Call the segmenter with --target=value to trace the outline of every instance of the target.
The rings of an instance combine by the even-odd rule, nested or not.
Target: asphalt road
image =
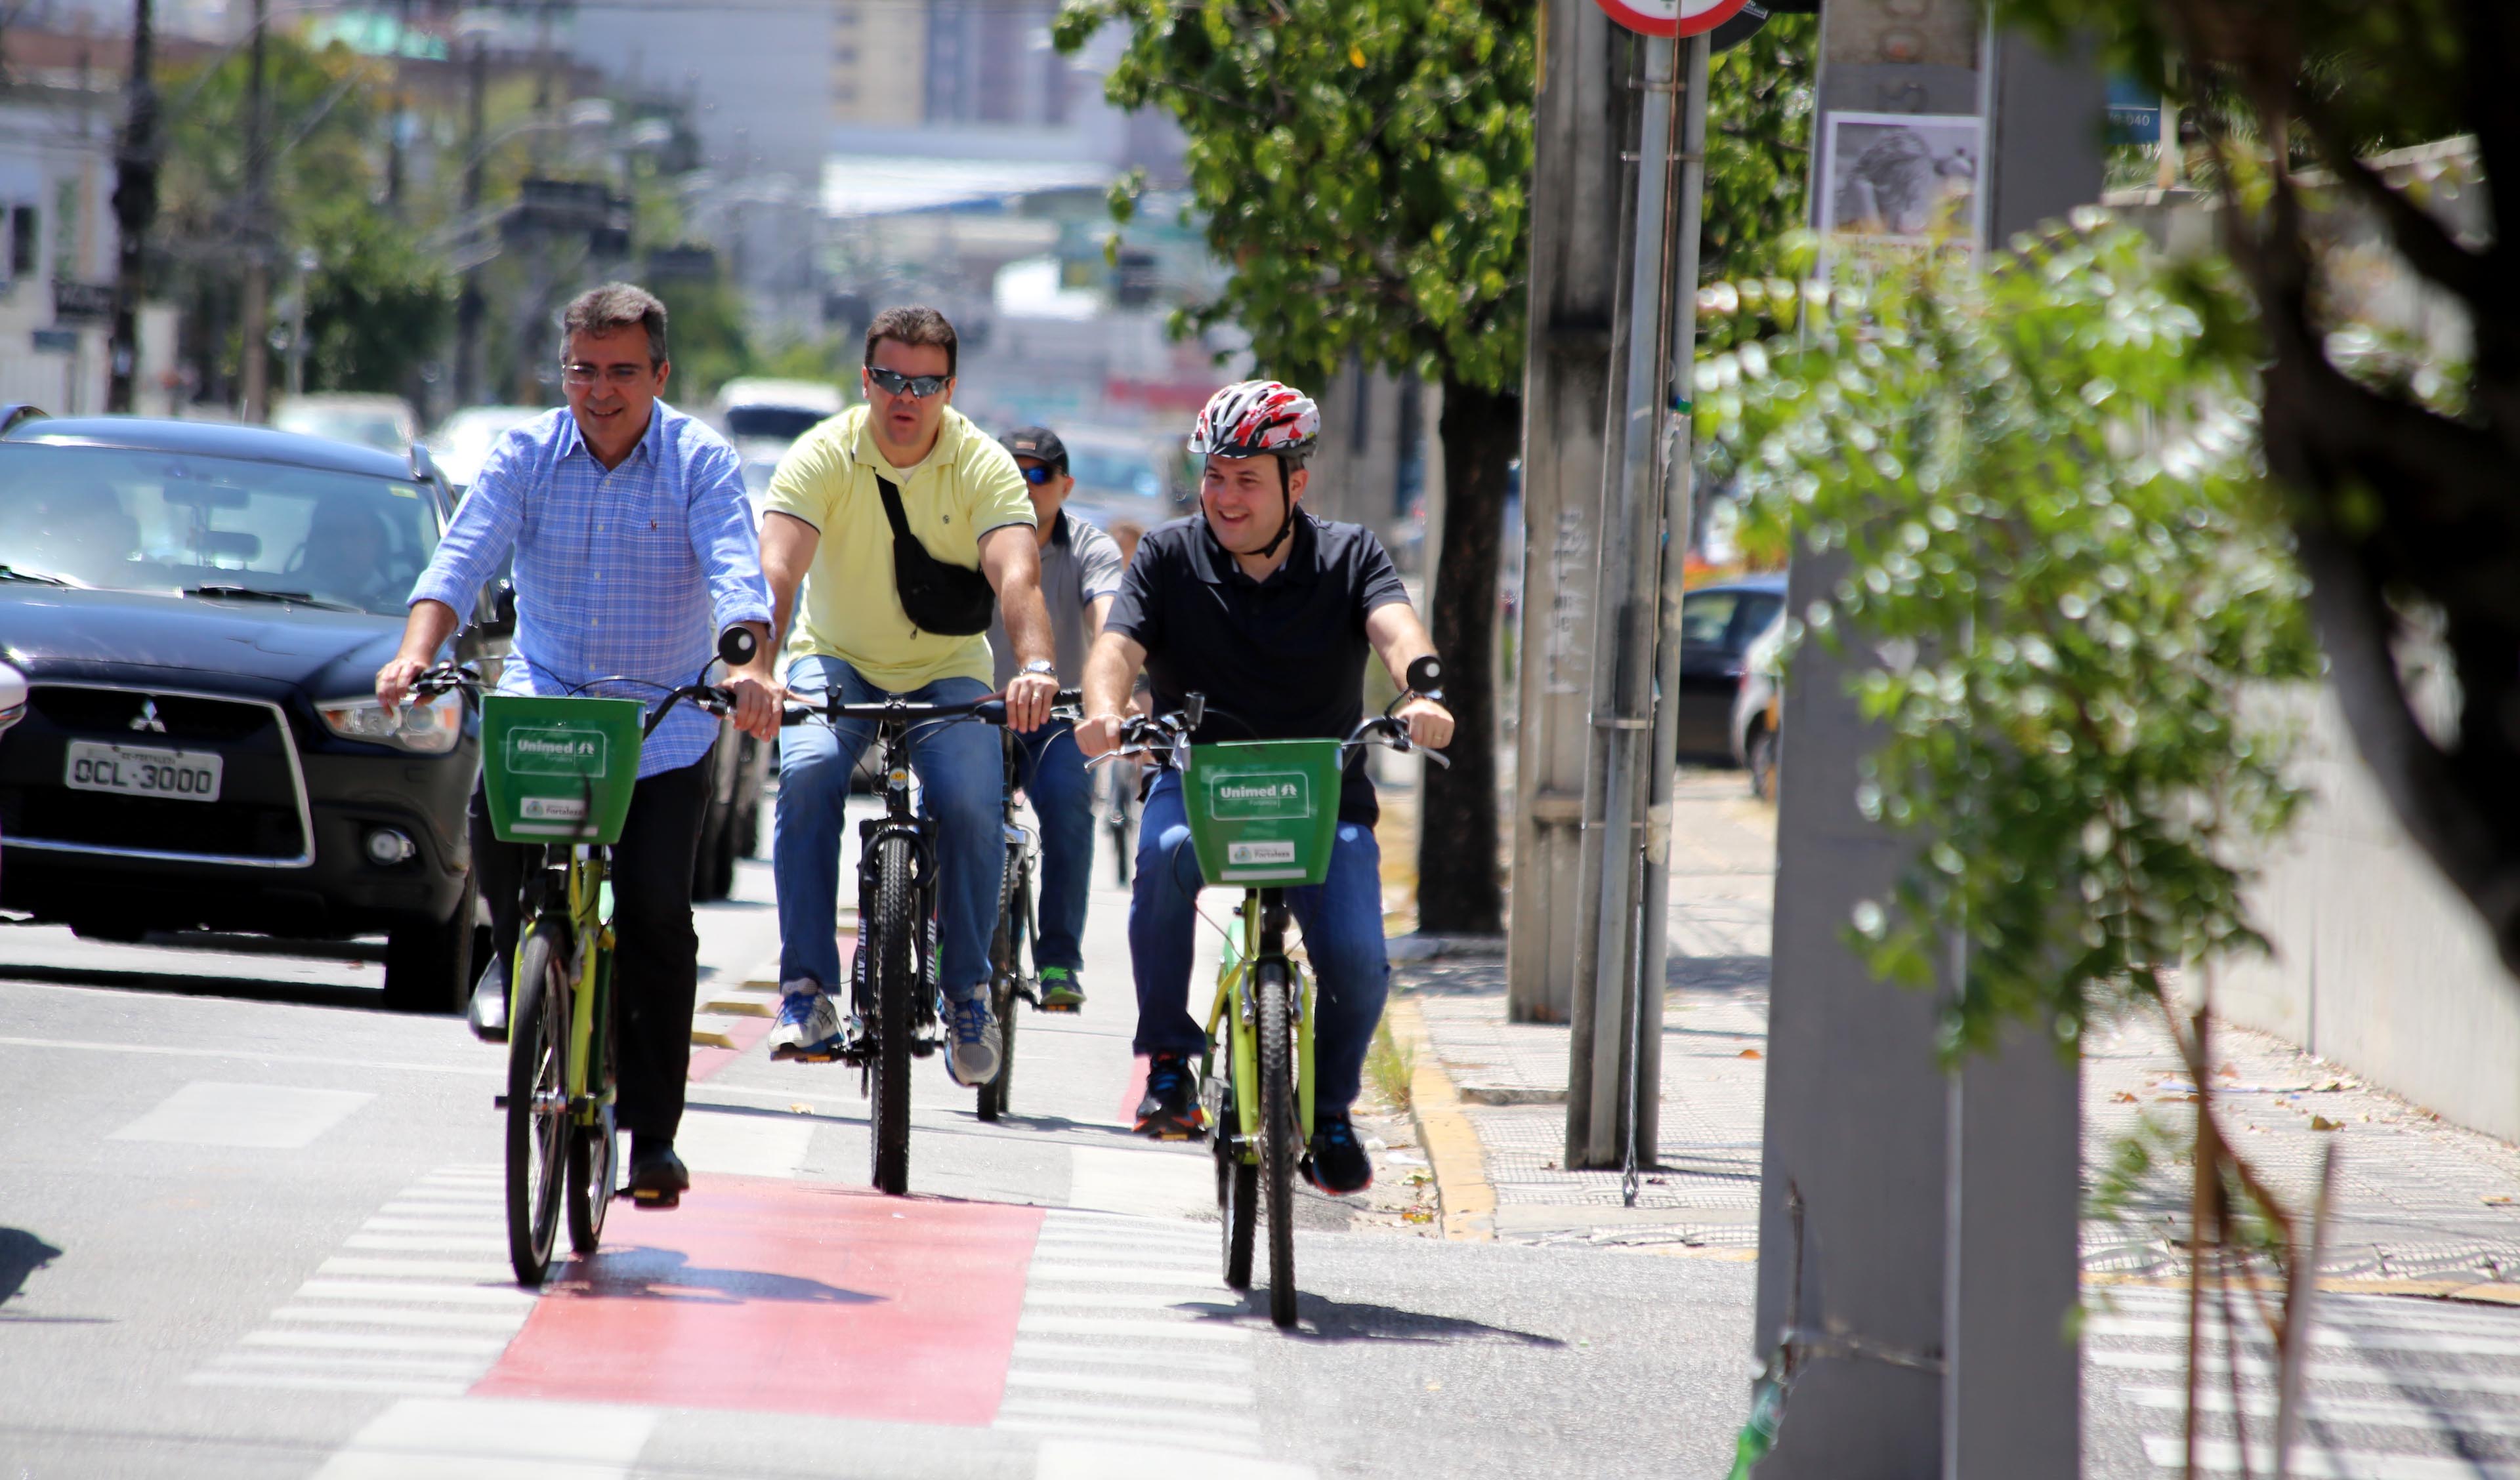
[[[932,1060],[919,1067],[910,1199],[866,1191],[867,1139],[856,1075],[837,1067],[771,1064],[759,1050],[703,1055],[681,1144],[699,1183],[679,1212],[614,1211],[603,1249],[531,1295],[506,1278],[497,1189],[501,1053],[472,1042],[459,1020],[387,1016],[368,1005],[382,976],[376,962],[162,944],[107,946],[33,927],[0,928],[0,1480],[107,1476],[1092,1476],[1171,1473],[1262,1480],[1356,1475],[1722,1476],[1746,1400],[1750,1265],[1601,1250],[1452,1244],[1310,1197],[1299,1241],[1303,1327],[1284,1334],[1218,1280],[1211,1181],[1203,1152],[1137,1142],[1120,1121],[1133,1079],[1122,894],[1099,885],[1089,934],[1088,1011],[1021,1024],[1013,1115],[987,1126]],[[703,1000],[740,986],[776,950],[767,870],[746,864],[735,901],[702,911]]]

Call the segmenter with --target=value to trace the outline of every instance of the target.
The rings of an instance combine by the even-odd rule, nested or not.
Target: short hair
[[[908,305],[884,309],[875,317],[867,330],[863,362],[870,365],[879,340],[890,339],[910,347],[940,347],[946,352],[948,377],[957,373],[958,339],[953,326],[939,311],[924,305]]]
[[[615,281],[587,291],[568,301],[562,316],[564,338],[582,335],[601,337],[636,325],[645,330],[648,338],[652,368],[667,360],[667,309],[654,295],[634,285]]]

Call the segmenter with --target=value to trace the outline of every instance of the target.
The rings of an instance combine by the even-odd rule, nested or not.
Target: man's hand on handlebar
[[[414,683],[429,665],[428,658],[397,655],[382,667],[376,676],[375,689],[380,704],[387,711],[397,710],[411,691]]]
[[[774,669],[776,655],[764,640],[768,629],[760,624],[745,622],[728,630],[720,636],[719,656],[729,665],[724,688],[736,700],[732,717],[737,727],[764,743],[776,740],[782,720],[782,708],[790,695],[776,680]]]
[[[1448,744],[1455,728],[1454,717],[1442,704],[1431,698],[1417,696],[1400,705],[1391,716],[1406,725],[1411,742],[1421,748],[1440,750]]]
[[[1018,732],[1029,733],[1047,723],[1060,691],[1057,677],[1048,674],[1024,673],[1015,676],[1006,687],[1005,699],[1009,724]]]
[[[1117,714],[1106,714],[1086,718],[1074,727],[1075,739],[1082,754],[1089,760],[1101,757],[1117,749],[1122,742],[1123,728],[1129,717]]]

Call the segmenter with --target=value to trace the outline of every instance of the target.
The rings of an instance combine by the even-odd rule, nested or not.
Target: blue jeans
[[[1086,918],[1094,846],[1095,800],[1091,779],[1067,722],[1058,721],[1017,738],[1020,748],[1017,776],[1041,827],[1041,860],[1034,961],[1036,968],[1058,967],[1077,972],[1083,966],[1081,934]]]
[[[1370,827],[1343,822],[1337,826],[1330,869],[1323,883],[1285,891],[1317,978],[1314,1024],[1318,1080],[1314,1096],[1317,1112],[1342,1112],[1356,1098],[1371,1037],[1385,1005],[1388,971],[1382,925],[1378,844]],[[1196,953],[1194,902],[1203,880],[1190,838],[1179,773],[1161,772],[1144,805],[1128,926],[1140,1011],[1134,1049],[1137,1054],[1196,1054],[1204,1044],[1202,1025],[1188,1009],[1191,973]]]
[[[972,720],[933,723],[911,730],[912,764],[923,787],[924,810],[937,820],[940,983],[948,996],[961,1001],[981,993],[990,976],[988,952],[1004,872],[1002,747],[994,727]],[[829,990],[844,981],[835,936],[840,852],[850,773],[877,732],[873,722],[850,721],[834,727],[816,721],[782,729],[774,846],[783,982],[808,977]],[[867,683],[842,659],[809,653],[790,663],[786,684],[802,698],[839,690],[845,703],[875,702],[890,695]],[[989,686],[971,679],[944,679],[899,695],[913,702],[959,703],[984,697]]]

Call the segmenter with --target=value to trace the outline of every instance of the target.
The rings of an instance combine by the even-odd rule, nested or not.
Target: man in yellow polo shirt
[[[931,561],[982,573],[993,590],[1021,671],[1006,687],[1010,722],[1023,732],[1042,726],[1058,692],[1053,634],[1040,592],[1035,515],[1013,457],[950,406],[958,344],[951,324],[930,307],[888,308],[868,329],[863,378],[867,403],[821,424],[786,453],[773,478],[762,528],[763,563],[787,655],[787,688],[802,699],[839,691],[845,702],[968,702],[989,694],[995,665],[984,630],[954,636],[921,629],[901,597],[887,495],[899,502],[906,528]],[[987,724],[949,722],[914,732],[913,762],[938,829],[940,983],[950,1006],[949,1072],[963,1085],[981,1085],[998,1074],[1000,1034],[990,1011],[988,952],[1004,869],[1002,742]],[[773,849],[782,940],[782,1009],[770,1037],[775,1057],[826,1053],[849,1033],[831,992],[842,981],[835,932],[840,844],[849,775],[875,733],[871,724],[812,722],[784,729]]]

